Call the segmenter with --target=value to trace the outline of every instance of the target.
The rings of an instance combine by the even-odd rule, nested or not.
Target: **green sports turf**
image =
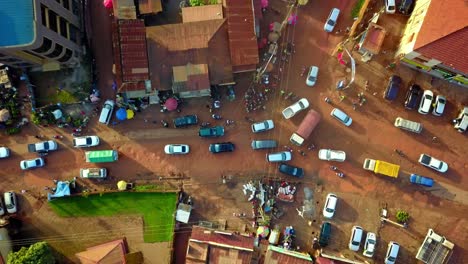
[[[86,217],[105,216],[128,215],[143,215],[144,223],[144,241],[148,243],[157,242],[164,242],[172,240],[174,225],[174,217],[177,197],[176,193],[136,192],[123,192],[121,193],[94,194],[86,197],[82,196],[77,196],[65,197],[53,200],[49,203],[53,210],[61,217]]]

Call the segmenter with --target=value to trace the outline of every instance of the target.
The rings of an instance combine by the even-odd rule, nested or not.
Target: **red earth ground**
[[[467,196],[466,159],[464,155],[467,151],[466,136],[458,133],[451,127],[450,121],[456,114],[459,104],[467,103],[467,92],[439,81],[431,88],[427,76],[401,66],[392,72],[385,70],[395,49],[394,39],[401,33],[401,23],[405,18],[384,15],[381,20],[382,25],[392,25],[384,46],[387,54],[377,56],[369,63],[361,63],[357,54],[353,54],[358,64],[356,84],[345,92],[346,99],[340,102],[335,83],[349,74],[330,54],[344,34],[328,34],[323,31],[323,23],[332,7],[339,7],[343,11],[336,29],[344,29],[353,23],[349,16],[353,1],[312,2],[298,10],[299,20],[297,25],[284,34],[284,38],[294,39],[296,52],[283,67],[282,82],[270,95],[266,111],[245,114],[242,97],[250,82],[250,75],[240,75],[235,86],[237,98],[233,103],[223,99],[222,117],[236,121],[235,125],[226,127],[226,136],[220,139],[200,139],[197,135],[197,128],[179,129],[162,128],[160,124],[152,124],[153,120],[169,120],[182,114],[198,114],[200,120],[213,123],[205,106],[210,99],[189,99],[182,109],[182,113],[160,113],[158,107],[151,107],[136,115],[135,119],[113,126],[97,125],[95,117],[85,134],[97,134],[103,140],[99,149],[118,149],[120,154],[119,162],[106,165],[110,172],[111,179],[104,183],[83,181],[79,183],[98,189],[113,187],[116,180],[139,181],[170,181],[175,176],[185,176],[184,187],[195,200],[193,223],[199,220],[227,220],[227,229],[243,229],[251,223],[232,217],[233,213],[250,212],[250,205],[241,190],[243,184],[252,179],[264,176],[279,176],[276,165],[267,163],[264,151],[254,151],[249,147],[252,139],[278,139],[281,146],[288,145],[289,136],[297,127],[306,113],[301,113],[290,120],[283,120],[281,110],[293,102],[281,98],[278,90],[285,89],[309,100],[311,107],[322,114],[322,120],[307,143],[314,143],[318,148],[330,148],[347,151],[347,162],[337,165],[347,176],[343,179],[337,177],[328,170],[329,163],[317,160],[316,151],[308,152],[306,157],[299,156],[295,148],[291,164],[303,167],[306,173],[295,204],[280,204],[286,213],[278,224],[295,226],[298,231],[297,240],[302,250],[309,250],[311,240],[318,230],[323,198],[330,191],[341,197],[333,223],[333,244],[328,248],[351,258],[364,259],[357,254],[352,254],[346,249],[351,227],[356,224],[379,235],[378,253],[374,260],[381,261],[388,241],[395,240],[403,246],[399,258],[405,263],[416,263],[414,256],[428,228],[433,228],[457,245],[454,256],[455,263],[467,262]],[[12,149],[13,157],[2,161],[2,189],[29,190],[19,200],[22,218],[30,224],[34,236],[48,241],[63,254],[75,261],[71,255],[84,248],[120,236],[127,236],[131,251],[142,250],[146,263],[161,263],[151,257],[152,252],[158,254],[158,245],[143,244],[140,231],[132,227],[141,227],[141,217],[129,217],[86,219],[62,219],[55,216],[39,197],[44,194],[43,187],[52,185],[51,179],[68,179],[78,175],[79,168],[85,167],[83,151],[71,147],[70,131],[52,128],[39,128],[31,125],[22,135],[0,139],[0,143]],[[384,101],[381,96],[389,76],[398,73],[406,83],[413,80],[427,89],[446,95],[450,102],[443,117],[421,116],[415,111],[406,111],[402,105],[405,91],[401,91],[398,99],[391,103]],[[110,20],[98,1],[92,1],[93,47],[100,75],[100,86],[106,98],[113,98],[112,81],[112,56],[110,32]],[[60,141],[60,150],[47,156],[45,168],[24,172],[18,166],[19,160],[34,156],[27,153],[26,144],[35,141],[34,135],[39,133],[48,136],[63,134],[66,138]],[[374,175],[362,169],[362,161],[368,157],[401,164],[402,172],[397,180]],[[398,208],[408,210],[412,217],[409,230],[401,230],[389,225],[380,226],[379,211],[383,203],[387,203],[392,216]],[[295,209],[300,207],[304,185],[314,189],[317,204],[312,226],[298,216]],[[416,163],[420,153],[428,153],[445,161],[451,166],[447,173],[439,174]],[[398,115],[424,124],[424,132],[419,135],[404,132],[393,127],[392,123]],[[275,129],[261,134],[252,134],[248,122],[243,118],[247,115],[256,120],[271,119],[275,120]],[[436,188],[426,189],[408,184],[408,173],[417,173],[434,178],[438,184]],[[302,65],[316,65],[320,67],[318,82],[314,87],[307,87],[300,73]],[[191,154],[181,157],[164,155],[163,146],[169,143],[185,143],[190,145]],[[214,155],[208,152],[208,144],[219,141],[231,141],[237,145],[234,153]],[[332,107],[338,107],[354,118],[351,127],[345,127],[329,116]],[[185,249],[183,240],[176,239],[176,261],[183,264]],[[352,109],[351,102],[363,90],[368,102],[356,110]],[[267,11],[265,21],[278,21],[281,17]],[[233,175],[230,185],[221,184],[221,175]],[[285,12],[284,2],[272,1],[273,8]],[[403,158],[393,153],[395,148],[401,149],[409,158]],[[167,254],[171,245],[159,245],[161,254]],[[184,228],[175,235],[186,237],[189,229]],[[325,96],[332,98],[332,106],[323,101]],[[367,79],[370,84],[369,90],[364,92],[364,84]],[[106,236],[96,236],[101,230],[106,230]],[[431,140],[433,136],[439,137],[436,143]]]

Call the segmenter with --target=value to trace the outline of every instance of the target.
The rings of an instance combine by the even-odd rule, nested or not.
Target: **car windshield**
[[[330,208],[326,208],[326,211],[330,213],[333,213],[334,211],[334,210]]]
[[[45,149],[49,149],[49,143],[48,142],[44,142],[44,147]]]
[[[312,76],[310,76],[309,75],[308,80],[312,82],[316,80],[316,78]]]
[[[390,257],[389,255],[388,260],[393,262],[397,259],[395,257],[391,256]]]
[[[438,102],[441,104],[445,104],[445,99],[441,98],[439,98]]]
[[[37,159],[36,160],[32,162],[32,165],[36,164],[34,165],[40,165],[40,161],[41,160]]]
[[[360,243],[357,241],[353,241],[352,244],[356,246],[358,246]]]
[[[432,97],[430,95],[426,94],[425,97],[425,99],[430,100],[432,100]]]
[[[91,144],[92,142],[92,141],[91,137],[87,137],[89,138],[86,138],[86,144]]]
[[[342,119],[344,123],[347,123],[348,122],[350,118],[347,116]]]
[[[335,25],[335,22],[333,20],[329,19],[327,22],[328,25],[333,26]]]

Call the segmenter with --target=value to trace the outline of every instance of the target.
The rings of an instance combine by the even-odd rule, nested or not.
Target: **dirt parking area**
[[[266,151],[253,151],[250,146],[251,139],[275,139],[279,141],[279,152],[286,144],[306,113],[301,113],[290,120],[282,119],[281,110],[294,102],[280,95],[281,88],[308,99],[311,107],[321,113],[322,121],[305,145],[313,143],[317,148],[304,156],[298,155],[299,148],[295,147],[291,164],[304,168],[305,172],[295,204],[281,203],[286,214],[276,223],[283,226],[292,225],[297,229],[297,243],[303,251],[309,251],[312,238],[318,234],[324,198],[331,191],[340,197],[335,217],[332,221],[332,244],[325,250],[354,259],[364,260],[361,254],[351,252],[347,248],[351,227],[357,225],[378,234],[378,251],[373,260],[381,264],[388,241],[397,241],[402,247],[399,258],[402,263],[416,263],[414,256],[428,229],[432,228],[457,245],[452,259],[453,263],[468,263],[468,216],[468,187],[466,154],[468,147],[465,135],[457,133],[451,126],[450,121],[455,115],[459,105],[468,103],[468,93],[460,88],[436,81],[431,87],[428,76],[400,66],[390,71],[385,69],[395,47],[392,36],[400,33],[396,28],[385,41],[386,54],[376,56],[367,64],[359,61],[356,53],[357,68],[355,85],[341,94],[335,90],[336,82],[349,75],[331,54],[336,45],[344,38],[344,34],[328,34],[323,31],[323,24],[332,7],[339,7],[343,11],[337,27],[343,30],[353,22],[349,16],[353,1],[333,1],[324,2],[312,1],[298,11],[298,25],[290,28],[297,50],[282,67],[281,82],[271,91],[265,111],[245,114],[242,97],[250,83],[250,74],[238,76],[235,101],[229,102],[223,96],[220,114],[226,119],[235,120],[235,125],[226,126],[226,135],[219,139],[202,139],[198,137],[198,127],[183,129],[163,128],[159,122],[187,114],[198,114],[200,122],[208,121],[216,125],[224,122],[211,120],[206,104],[211,101],[207,98],[187,100],[180,113],[160,113],[158,107],[151,107],[136,115],[135,119],[126,121],[115,126],[99,125],[95,116],[84,134],[97,135],[102,139],[98,149],[118,149],[120,157],[118,162],[106,164],[110,177],[105,183],[79,179],[79,184],[98,190],[113,188],[118,180],[167,183],[176,187],[180,185],[195,199],[191,224],[199,220],[227,222],[227,229],[246,230],[251,224],[251,219],[238,219],[232,213],[251,212],[251,206],[242,192],[242,185],[253,179],[265,176],[280,177],[276,164],[269,164],[265,159]],[[137,216],[65,219],[57,217],[46,204],[44,186],[52,186],[52,179],[69,179],[78,175],[79,169],[88,166],[84,160],[84,151],[71,146],[71,131],[52,128],[38,128],[31,125],[20,136],[0,137],[0,144],[11,147],[13,157],[2,161],[1,190],[14,189],[19,195],[20,219],[24,221],[22,241],[46,240],[63,255],[60,264],[75,261],[73,254],[97,243],[125,236],[132,251],[142,250],[146,263],[169,263],[170,244],[143,244],[142,219]],[[449,102],[443,117],[425,116],[403,109],[403,99],[409,81],[415,81],[424,88],[446,95]],[[47,156],[45,168],[29,171],[21,171],[18,165],[20,160],[34,157],[27,150],[27,144],[34,142],[36,133],[50,138],[57,133],[63,135],[58,151]],[[362,169],[362,163],[365,158],[374,158],[402,165],[398,179],[375,175]],[[345,178],[336,177],[329,168],[332,163],[317,160],[317,151],[320,147],[346,151],[348,161],[335,165],[346,174]],[[391,217],[399,209],[407,210],[411,216],[408,229],[403,229],[387,224],[381,226],[379,215],[383,204],[387,204]],[[108,50],[103,46],[102,53],[96,52],[98,67],[101,74],[100,85],[107,97],[113,96],[111,66],[105,57]],[[405,87],[394,102],[386,102],[382,97],[388,77],[396,73],[403,77]],[[426,153],[446,161],[450,168],[447,173],[441,174],[419,165],[417,159],[421,153]],[[303,219],[296,213],[303,199],[303,187],[314,189],[315,215],[309,219]],[[421,122],[425,131],[419,135],[399,130],[392,125],[397,116]],[[300,74],[302,65],[317,65],[320,69],[317,85],[308,88]],[[255,120],[274,119],[275,129],[259,134],[253,134],[245,115]],[[184,156],[170,156],[163,153],[164,144],[181,143],[190,144],[191,154]],[[232,153],[214,155],[208,152],[208,144],[220,141],[232,141],[237,149]],[[435,179],[437,186],[430,189],[412,185],[408,181],[408,173],[417,173]],[[353,124],[347,128],[329,116],[332,107],[338,107],[353,118]],[[368,102],[353,111],[352,101],[363,91]],[[404,18],[381,17],[384,24],[401,23]],[[184,228],[177,231],[177,235],[186,239],[190,229]],[[230,184],[222,184],[221,175],[231,176]],[[284,2],[272,0],[272,4],[281,10]],[[408,157],[402,158],[393,149],[401,149]],[[183,256],[176,254],[176,263],[184,263]],[[272,20],[276,14],[267,12],[264,18]],[[332,104],[324,103],[325,96],[332,98]],[[365,91],[364,84],[368,79],[370,88]],[[175,252],[185,252],[177,247]],[[340,95],[347,97],[340,102]]]

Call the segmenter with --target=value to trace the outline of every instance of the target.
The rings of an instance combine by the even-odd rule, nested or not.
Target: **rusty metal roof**
[[[298,252],[288,250],[274,246],[270,245],[265,256],[265,263],[274,264],[312,264],[313,262],[310,256],[310,255]]]
[[[162,5],[161,0],[138,0],[138,3],[140,14],[155,14],[162,11]]]
[[[362,45],[362,47],[373,54],[378,54],[380,51],[386,34],[386,30],[382,27],[374,23],[370,23],[364,41]]]
[[[206,5],[202,6],[186,7],[182,8],[182,19],[183,23],[202,21],[219,19],[223,19],[223,11],[222,6],[221,4],[217,4],[215,5]]]
[[[239,250],[253,251],[254,247],[254,237],[249,237],[235,234],[231,233],[227,233],[217,232],[213,230],[204,228],[198,226],[194,226],[192,230],[190,241],[196,241],[210,244],[214,244],[221,247],[234,248],[241,249]]]
[[[255,34],[254,21],[254,14],[252,0],[225,0],[225,8],[228,27],[228,31],[231,54],[231,59],[233,67],[250,65],[253,66],[253,70],[255,70],[256,65],[259,61],[259,57],[257,43],[257,38]]]
[[[136,8],[133,0],[113,0],[113,12],[115,17],[119,19],[136,19]]]

